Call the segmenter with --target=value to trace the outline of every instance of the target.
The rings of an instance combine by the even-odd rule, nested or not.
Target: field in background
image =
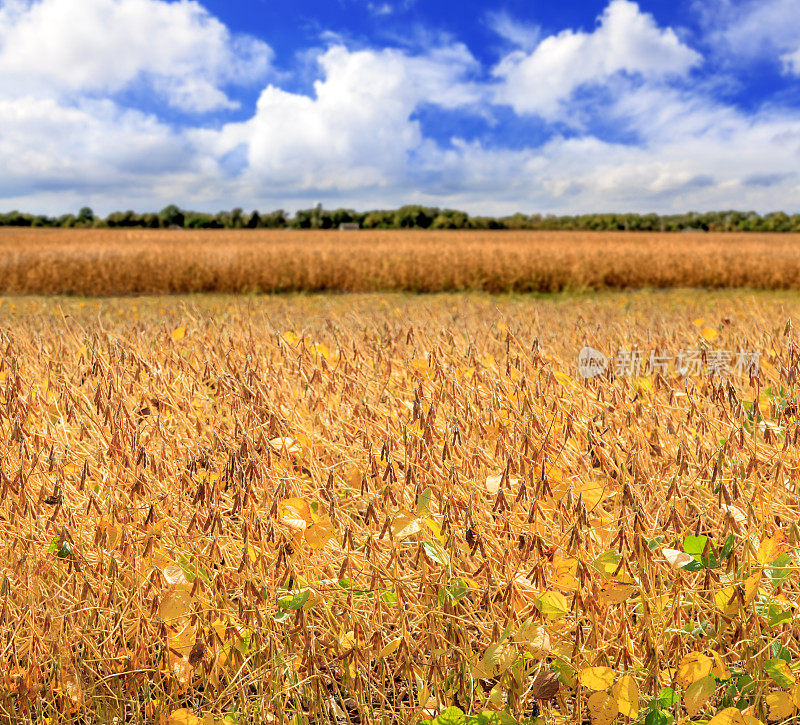
[[[203,231],[37,230],[4,228],[0,230],[0,294],[46,294],[109,295],[202,292],[389,291],[424,292],[474,290],[493,292],[542,292],[653,287],[746,287],[770,289],[800,289],[800,234],[697,234],[439,231]]]
[[[437,716],[438,723],[479,723],[629,721],[743,723],[790,718],[800,700],[795,669],[800,661],[797,340],[789,319],[798,311],[794,294],[647,292],[543,301],[482,296],[185,297],[96,300],[17,298],[0,303],[0,471],[0,719],[8,722],[165,723],[413,723]],[[707,363],[716,349],[761,351],[761,376],[710,379],[705,375],[578,379],[575,357],[587,343],[613,358],[618,347],[658,350],[698,349]]]

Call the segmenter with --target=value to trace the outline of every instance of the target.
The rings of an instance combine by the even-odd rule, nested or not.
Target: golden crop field
[[[446,292],[464,290],[495,292],[542,292],[653,287],[748,287],[768,289],[800,289],[800,234],[691,234],[445,231],[200,231],[46,230],[4,228],[0,230],[0,294],[41,294],[110,295],[202,292],[377,291]]]
[[[800,700],[798,383],[797,297],[790,293],[668,291],[537,300],[523,297],[363,295],[232,298],[224,296],[108,299],[7,298],[0,302],[0,560],[0,720],[17,723],[437,723],[731,723],[784,722],[797,717]],[[643,351],[696,351],[702,369],[614,376],[618,348]],[[705,371],[718,352],[759,351],[759,375],[711,376]],[[605,374],[583,381],[575,359],[583,346],[595,347],[611,360]]]

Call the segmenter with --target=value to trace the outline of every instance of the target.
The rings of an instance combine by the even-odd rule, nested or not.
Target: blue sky
[[[209,212],[234,207],[293,210],[316,203],[362,209],[422,203],[465,209],[473,213],[637,211],[678,212],[728,208],[800,212],[800,0],[610,0],[603,2],[360,0],[293,2],[286,0],[0,0],[0,208],[59,213],[88,203],[99,212],[158,209],[169,203]]]

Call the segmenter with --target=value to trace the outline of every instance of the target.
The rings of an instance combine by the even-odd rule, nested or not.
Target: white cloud
[[[539,43],[541,39],[542,32],[539,26],[521,22],[513,18],[505,11],[493,11],[486,14],[486,20],[489,26],[493,31],[512,45],[527,51],[533,51]]]
[[[271,186],[292,184],[299,188],[339,189],[388,184],[405,173],[410,154],[423,142],[420,125],[410,117],[420,105],[428,103],[449,109],[474,107],[481,97],[479,88],[465,79],[477,63],[462,44],[437,49],[425,55],[412,56],[395,49],[350,51],[343,46],[331,47],[318,58],[324,78],[314,83],[314,97],[293,94],[270,85],[260,96],[254,117],[246,122],[227,125],[220,134],[202,134],[222,154],[240,147],[246,148],[250,174]]]
[[[370,13],[371,14],[378,17],[390,15],[394,12],[394,8],[388,3],[377,3],[369,2],[367,6]]]
[[[247,36],[237,36],[195,1],[129,0],[0,0],[0,94],[6,97],[23,94],[72,98],[77,94],[113,94],[139,83],[149,84],[167,103],[187,111],[203,112],[237,106],[223,90],[227,84],[250,82],[262,79],[270,66],[271,50],[264,42]]]
[[[707,32],[706,40],[728,65],[751,63],[755,59],[770,59],[776,62],[782,62],[786,72],[797,72],[796,58],[800,52],[800,3],[796,0],[697,0],[695,7]]]
[[[702,60],[699,54],[681,42],[672,28],[660,29],[651,15],[641,12],[637,4],[628,0],[612,0],[600,17],[598,27],[591,33],[568,30],[544,39],[531,54],[519,50],[506,56],[493,71],[501,81],[494,100],[510,105],[519,113],[534,113],[551,120],[564,116],[564,104],[578,88],[585,85],[602,83],[619,73],[654,79],[685,75]]]
[[[28,193],[61,191],[93,196],[101,191],[110,197],[139,193],[139,189],[151,185],[161,190],[198,172],[201,165],[186,140],[153,117],[136,111],[120,109],[110,101],[91,101],[79,107],[65,108],[53,100],[24,97],[11,100],[0,100],[0,168],[4,169],[0,184],[0,198]]]
[[[230,107],[228,83],[251,81],[266,70],[270,51],[259,41],[237,37],[195,2],[150,0],[39,0],[0,0],[0,200],[0,206],[56,213],[88,203],[102,214],[117,208],[156,209],[173,201],[186,207],[213,210],[232,206],[297,209],[320,199],[328,206],[385,207],[411,201],[462,208],[474,213],[628,211],[680,211],[730,207],[797,211],[800,183],[800,116],[790,109],[744,111],[716,100],[699,84],[686,84],[685,77],[701,58],[632,2],[612,0],[592,33],[570,29],[540,41],[506,16],[493,16],[496,31],[522,48],[499,64],[494,81],[478,81],[484,70],[465,46],[449,40],[412,49],[382,48],[354,50],[341,40],[317,55],[317,79],[309,96],[268,84],[248,120],[220,125],[171,125],[155,115],[121,107],[119,91],[131,88],[169,98],[182,108],[200,110]],[[549,120],[580,119],[566,138],[544,124],[549,141],[511,150],[502,134],[489,130],[483,141],[454,138],[445,143],[428,137],[416,114],[431,106],[464,115],[493,112],[495,102],[509,105],[524,119],[535,113]],[[792,46],[783,51],[788,71],[799,65]],[[602,105],[587,97],[601,89]],[[110,20],[127,27],[124,33],[113,28]]]
[[[782,56],[785,72],[800,76],[800,46],[798,49],[792,53],[787,53]]]

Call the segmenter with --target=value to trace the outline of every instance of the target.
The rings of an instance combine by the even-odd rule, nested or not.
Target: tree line
[[[170,204],[159,212],[137,213],[133,211],[114,212],[102,219],[87,206],[77,213],[53,217],[12,211],[0,214],[0,226],[36,227],[91,228],[265,229],[336,229],[342,224],[358,224],[359,228],[376,229],[488,229],[596,231],[660,231],[671,232],[688,230],[705,231],[800,232],[800,214],[789,215],[783,212],[763,214],[738,211],[692,212],[671,215],[620,213],[569,215],[516,214],[501,217],[471,216],[463,211],[418,205],[406,205],[394,210],[379,210],[360,212],[350,209],[325,210],[319,205],[290,214],[280,210],[262,213],[258,211],[247,213],[239,208],[214,214],[184,210]]]

